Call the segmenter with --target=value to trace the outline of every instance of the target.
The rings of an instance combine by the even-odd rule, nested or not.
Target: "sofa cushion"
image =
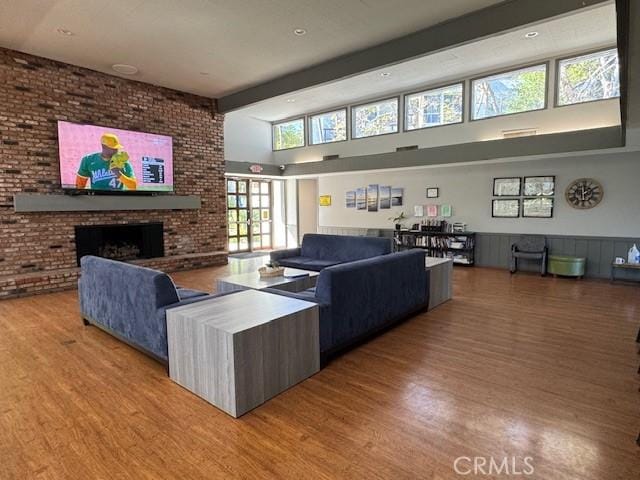
[[[288,267],[315,271],[319,271],[329,266],[335,265],[341,263],[340,261],[336,260],[322,260],[306,257],[290,257],[279,260],[279,264],[283,266]]]
[[[207,295],[207,293],[199,291],[186,288],[179,287],[178,286],[177,291],[179,298],[179,300],[182,301],[190,298],[194,298]]]
[[[305,234],[303,238],[300,256],[306,257],[338,263],[358,260],[391,253],[391,240],[387,238],[337,235],[313,234]]]

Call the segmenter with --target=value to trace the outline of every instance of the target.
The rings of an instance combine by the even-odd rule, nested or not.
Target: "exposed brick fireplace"
[[[75,237],[77,264],[79,267],[81,258],[86,255],[92,255],[116,260],[125,261],[164,257],[163,223],[157,223],[113,225],[79,225],[75,227]]]
[[[214,100],[120,78],[73,66],[0,48],[0,215],[0,298],[76,287],[78,277],[75,226],[163,223],[164,256],[133,261],[154,268],[169,271],[226,263],[226,216],[223,147],[223,115],[217,113]],[[177,210],[39,212],[29,213],[15,212],[14,194],[42,194],[61,195],[58,155],[57,124],[59,120],[167,135],[173,137],[174,155],[174,182],[176,195],[199,196],[201,208]]]

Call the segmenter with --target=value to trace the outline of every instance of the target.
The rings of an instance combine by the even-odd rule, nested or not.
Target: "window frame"
[[[575,103],[559,104],[560,86],[560,62],[562,61],[612,50],[616,51],[618,58],[618,67],[620,73],[620,53],[616,44],[608,47],[596,49],[561,57],[555,59],[554,92],[554,108],[559,108],[605,101],[620,99],[622,95],[621,89],[622,91],[621,79],[619,75],[620,92],[618,96],[584,101]]]
[[[344,106],[321,111],[308,114],[306,114],[306,127],[308,134],[308,146],[327,145],[340,143],[345,142],[351,140],[350,131],[349,127],[351,118],[349,109],[348,105],[344,105]],[[312,133],[311,122],[313,117],[329,113],[337,112],[344,110],[345,112],[345,139],[329,142],[313,143],[312,137]],[[298,146],[293,148],[299,148]]]
[[[297,116],[291,117],[273,122],[271,122],[271,146],[272,152],[276,152],[290,150],[307,147],[307,140],[306,115]],[[279,149],[275,149],[275,141],[274,126],[285,123],[289,123],[298,120],[302,120],[303,126],[303,144],[299,146],[283,148]]]
[[[358,140],[378,137],[382,136],[398,134],[402,131],[400,123],[402,119],[401,104],[402,96],[399,94],[386,97],[381,97],[361,103],[355,104],[349,106],[350,129],[349,140]],[[396,131],[361,137],[354,136],[354,118],[353,110],[360,107],[392,100],[397,100],[397,115],[398,123]]]
[[[535,62],[513,67],[506,69],[494,71],[490,71],[478,76],[473,77],[468,79],[469,85],[469,122],[481,121],[515,115],[545,110],[549,108],[549,89],[550,83],[549,78],[550,64],[550,60],[546,60],[542,62]],[[485,78],[522,70],[544,65],[545,69],[545,76],[544,99],[543,106],[539,108],[517,112],[508,113],[479,118],[474,118],[473,112],[474,106],[474,82]]]
[[[451,83],[441,84],[431,87],[427,87],[410,92],[404,93],[402,97],[403,119],[403,127],[402,132],[406,133],[433,128],[443,127],[457,125],[465,123],[466,119],[466,96],[467,92],[466,79],[462,79]],[[448,87],[456,86],[457,85],[462,85],[462,93],[461,100],[462,104],[461,113],[461,121],[422,127],[411,129],[406,128],[408,124],[407,117],[407,97],[413,95],[442,89]]]

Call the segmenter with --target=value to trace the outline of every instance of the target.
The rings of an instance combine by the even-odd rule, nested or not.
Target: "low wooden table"
[[[320,370],[318,306],[314,303],[256,290],[247,290],[167,310],[167,322],[169,373],[172,380],[236,418]]]
[[[319,272],[303,270],[292,268],[285,268],[284,275],[273,277],[260,277],[259,272],[242,273],[220,278],[216,283],[216,292],[226,292],[251,289],[260,290],[267,288],[276,288],[282,290],[293,292],[299,292],[309,288],[315,287]],[[302,274],[305,276],[298,277],[292,276]]]
[[[617,264],[613,261],[611,268],[610,279],[612,283],[616,280],[616,271],[620,270],[625,271],[634,271],[640,273],[640,264],[628,264],[630,263]],[[631,279],[625,278],[624,281],[632,281]],[[636,281],[640,281],[639,277]]]
[[[453,277],[452,273],[453,267],[453,260],[449,258],[426,257],[425,262],[426,270],[430,272],[429,297],[429,302],[428,311],[452,298],[453,289],[452,284]]]

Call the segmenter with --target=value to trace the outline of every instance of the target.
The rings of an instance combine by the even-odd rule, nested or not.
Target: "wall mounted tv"
[[[168,136],[59,121],[58,126],[59,154],[62,189],[80,192],[113,193],[136,193],[173,192],[173,159],[172,138]]]

